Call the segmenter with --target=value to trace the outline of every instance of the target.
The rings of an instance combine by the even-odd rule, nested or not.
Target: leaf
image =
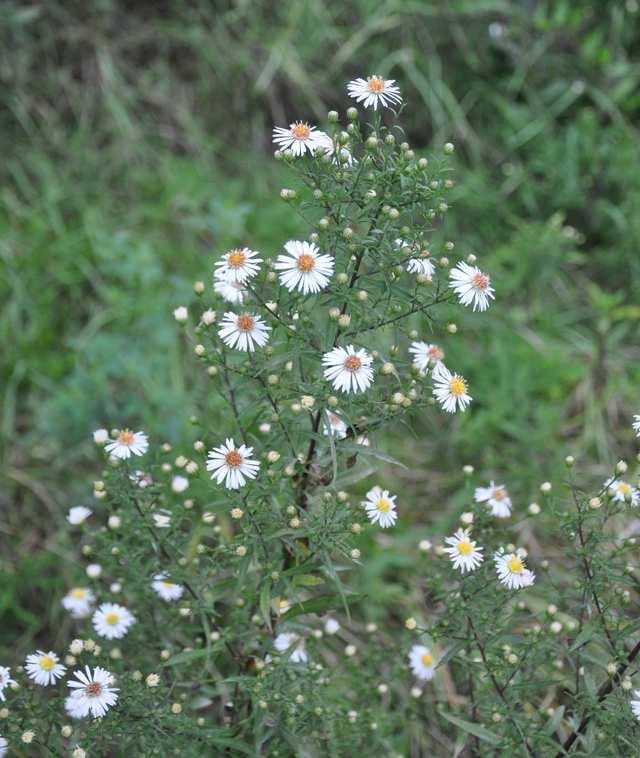
[[[339,595],[330,595],[308,600],[298,603],[281,616],[281,621],[286,621],[301,615],[312,613],[322,613],[330,609],[334,609],[341,604],[341,599]],[[353,598],[361,598],[361,595],[354,595]]]
[[[500,738],[492,732],[484,727],[478,724],[461,719],[445,712],[440,712],[441,716],[461,729],[479,738],[480,739],[495,745],[499,743]]]
[[[260,593],[259,604],[263,618],[270,631],[272,630],[271,619],[271,610],[270,606],[271,602],[271,581],[267,580],[263,585]]]

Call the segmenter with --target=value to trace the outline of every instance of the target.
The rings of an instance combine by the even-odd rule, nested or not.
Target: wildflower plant
[[[93,433],[105,460],[91,507],[73,506],[66,519],[84,562],[62,603],[73,637],[0,668],[0,752],[19,743],[60,755],[152,754],[347,755],[366,747],[380,754],[504,755],[631,754],[638,703],[628,691],[639,650],[637,620],[629,609],[637,581],[630,559],[635,539],[624,534],[639,492],[616,472],[590,497],[571,478],[566,482],[569,499],[555,498],[551,484],[542,485],[542,505],[512,502],[505,484],[468,479],[460,528],[414,545],[410,569],[420,574],[421,596],[406,599],[414,615],[405,619],[390,607],[377,624],[367,620],[366,603],[385,604],[360,592],[359,573],[367,557],[362,532],[388,535],[405,519],[403,497],[379,476],[380,463],[396,464],[378,445],[386,429],[411,413],[441,414],[443,425],[456,413],[473,413],[473,386],[446,357],[452,314],[465,307],[479,319],[497,295],[490,277],[473,256],[459,257],[441,229],[451,187],[446,144],[442,156],[417,157],[405,141],[394,107],[401,107],[401,93],[394,81],[373,76],[352,81],[347,92],[368,110],[348,109],[345,124],[331,111],[324,130],[300,120],[274,129],[275,157],[291,170],[291,186],[279,194],[308,227],[306,239],[283,239],[281,250],[262,251],[258,240],[240,240],[232,251],[216,251],[210,267],[211,286],[196,284],[196,301],[173,312],[223,408],[204,399],[189,448],[176,450],[145,432],[118,428]],[[567,547],[542,547],[536,537],[536,517],[552,519]]]

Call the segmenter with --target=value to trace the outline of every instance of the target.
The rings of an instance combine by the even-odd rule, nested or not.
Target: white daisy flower
[[[393,526],[397,519],[397,515],[395,501],[397,496],[391,496],[387,490],[383,490],[378,486],[374,486],[366,495],[367,500],[360,503],[364,508],[371,523],[378,523],[383,528],[387,528]]]
[[[65,674],[66,667],[59,663],[59,658],[53,651],[46,652],[37,649],[36,653],[27,656],[25,664],[25,669],[29,677],[39,685],[46,686],[53,684]]]
[[[373,379],[372,358],[366,350],[362,349],[357,350],[352,344],[345,348],[337,347],[323,355],[322,360],[324,367],[324,377],[332,383],[334,389],[347,393],[354,392],[354,393],[363,392],[371,385]]]
[[[297,289],[304,294],[319,292],[327,286],[334,269],[334,260],[330,255],[322,254],[314,243],[303,241],[290,240],[284,246],[287,255],[279,255],[273,267],[281,272],[279,276],[280,283],[290,292]]]
[[[160,509],[153,512],[152,517],[156,528],[168,528],[171,523],[171,512],[164,509]]]
[[[417,644],[412,646],[409,655],[409,661],[412,672],[416,678],[425,681],[432,680],[435,670],[435,661],[430,649],[422,645]]]
[[[325,415],[324,436],[334,436],[338,439],[344,439],[347,435],[348,426],[340,416],[327,409]]]
[[[120,605],[109,603],[102,603],[92,616],[92,624],[98,635],[108,639],[119,639],[125,636],[131,626],[135,623],[135,619],[128,609]]]
[[[427,343],[420,341],[410,343],[409,352],[413,354],[413,364],[422,375],[426,374],[429,368],[435,366],[444,360],[444,352],[437,344]]]
[[[636,414],[633,418],[633,422],[632,426],[634,431],[635,432],[637,437],[640,437],[640,415]]]
[[[88,517],[92,515],[92,510],[84,506],[76,506],[69,509],[67,517],[67,521],[72,525],[79,525],[83,523]]]
[[[78,619],[83,618],[89,615],[91,611],[91,606],[95,601],[95,595],[91,589],[83,587],[74,587],[63,598],[61,602],[64,608],[70,612],[73,617]]]
[[[444,548],[444,552],[448,554],[453,564],[453,569],[459,569],[463,574],[467,571],[474,571],[482,562],[484,558],[482,554],[483,548],[476,546],[476,542],[471,540],[469,529],[465,529],[459,528],[453,536],[445,538],[445,542],[450,546]]]
[[[243,283],[257,274],[263,259],[257,256],[261,255],[257,252],[245,247],[246,248],[235,248],[226,252],[221,259],[216,262],[216,270],[214,276],[220,279],[224,278],[229,282],[234,282]]]
[[[468,388],[466,380],[460,375],[451,373],[441,361],[434,366],[432,374],[433,382],[433,394],[446,412],[454,413],[457,409],[465,411],[472,399],[468,392]]]
[[[247,291],[244,287],[243,283],[239,281],[229,281],[224,272],[216,271],[214,275],[214,288],[215,292],[228,302],[236,304],[242,304],[247,295]]]
[[[614,476],[605,481],[604,485],[608,490],[608,492],[614,501],[623,502],[629,502],[632,507],[637,507],[640,503],[640,491],[627,482],[622,480],[616,480]]]
[[[254,343],[261,347],[268,343],[270,327],[266,325],[260,316],[256,314],[244,313],[239,315],[228,311],[224,316],[218,334],[225,344],[229,347],[244,351],[254,352]]]
[[[449,271],[450,286],[458,296],[460,303],[466,306],[473,304],[473,311],[479,310],[484,311],[488,308],[490,299],[494,299],[494,290],[490,285],[490,277],[478,268],[461,261]]]
[[[373,75],[366,78],[358,78],[348,83],[347,87],[347,91],[350,97],[354,98],[359,103],[363,103],[366,108],[373,106],[376,111],[379,104],[383,107],[392,107],[402,102],[402,100],[399,87],[395,85],[395,80],[387,80],[377,75]]]
[[[309,659],[304,647],[304,640],[298,635],[294,633],[281,633],[274,639],[274,646],[278,652],[283,653],[288,651],[292,648],[289,659],[292,663],[306,663]]]
[[[183,586],[169,581],[166,573],[161,573],[154,576],[154,579],[151,585],[153,589],[160,597],[162,599],[168,602],[174,601],[180,599],[184,591]]]
[[[419,252],[417,256],[408,260],[406,266],[406,270],[410,273],[420,274],[431,277],[435,274],[435,267],[433,263],[430,259],[430,255],[428,251],[424,250]],[[396,247],[400,249],[405,249],[411,251],[418,251],[418,246],[410,244],[399,238],[395,240]]]
[[[140,431],[134,433],[127,429],[120,431],[116,439],[108,443],[105,447],[106,452],[115,457],[121,459],[128,459],[132,453],[137,456],[142,455],[147,452],[149,445],[147,436],[144,432]]]
[[[505,554],[502,548],[494,554],[494,561],[497,573],[501,583],[509,589],[519,589],[533,585],[535,578],[535,573],[527,569],[524,558],[516,552]]]
[[[251,458],[253,447],[249,447],[243,444],[236,448],[233,438],[227,438],[224,444],[209,451],[206,466],[207,470],[213,472],[211,476],[219,485],[224,480],[226,489],[238,489],[246,484],[246,479],[255,479],[260,465],[259,461]]]
[[[636,690],[632,693],[636,699],[630,701],[630,706],[633,713],[636,718],[640,721],[640,690]]]
[[[500,518],[507,518],[511,515],[512,503],[507,491],[505,485],[495,485],[493,479],[488,487],[478,487],[475,489],[474,496],[475,501],[479,503],[486,503],[490,508],[491,515]]]
[[[75,679],[69,681],[68,686],[72,691],[65,701],[65,708],[68,714],[74,718],[82,718],[88,716],[99,718],[105,716],[108,710],[118,702],[118,688],[114,687],[114,676],[108,671],[98,666],[94,668],[93,674],[87,665],[84,672],[79,670],[74,672]]]
[[[0,701],[5,701],[4,691],[8,686],[16,684],[15,680],[11,679],[10,674],[10,668],[6,667],[0,666]]]
[[[327,134],[321,131],[305,122],[298,121],[291,124],[289,128],[277,127],[273,128],[273,142],[282,150],[291,150],[294,156],[299,157],[303,155],[308,151],[313,154],[316,149],[320,148],[324,150],[332,146],[332,140]]]

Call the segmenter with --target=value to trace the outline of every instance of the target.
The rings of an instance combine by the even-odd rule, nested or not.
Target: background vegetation
[[[450,527],[469,502],[460,467],[471,462],[481,478],[496,478],[509,484],[517,508],[524,509],[543,479],[553,478],[567,452],[591,461],[580,466],[598,484],[614,457],[633,454],[630,415],[639,411],[640,188],[638,133],[640,65],[631,55],[640,45],[639,3],[550,0],[400,0],[184,2],[23,2],[8,0],[0,8],[0,299],[0,384],[0,653],[4,656],[66,636],[58,600],[77,573],[64,522],[67,507],[85,502],[97,470],[90,431],[124,422],[175,443],[189,439],[188,419],[203,399],[212,414],[216,405],[171,317],[172,307],[190,301],[193,281],[210,278],[215,257],[233,244],[245,243],[273,255],[286,237],[306,230],[278,198],[283,168],[271,159],[270,128],[301,117],[320,122],[329,108],[346,108],[346,80],[375,71],[396,77],[410,106],[403,117],[409,142],[420,154],[449,140],[456,143],[457,194],[445,231],[460,251],[476,253],[494,277],[498,301],[486,316],[463,320],[445,347],[454,365],[469,377],[476,401],[471,413],[453,420],[435,412],[414,419],[414,433],[401,428],[383,444],[409,467],[384,472],[391,489],[403,492],[397,544],[411,545]],[[405,586],[400,569],[412,558],[401,551],[386,551],[383,540],[370,546],[361,577],[371,619],[395,602],[399,625],[415,601],[414,588]]]

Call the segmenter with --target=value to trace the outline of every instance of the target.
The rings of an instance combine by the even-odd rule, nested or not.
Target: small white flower
[[[473,311],[479,310],[483,311],[488,308],[490,299],[494,299],[494,290],[490,285],[490,278],[488,274],[484,273],[478,268],[461,261],[449,272],[450,286],[458,296],[460,303],[466,306],[473,304]]]
[[[227,438],[224,444],[209,451],[206,466],[207,470],[213,472],[211,476],[219,485],[224,480],[226,489],[238,489],[246,484],[246,478],[255,479],[260,465],[259,461],[251,458],[253,447],[248,447],[242,443],[237,449],[233,439]]]
[[[517,553],[511,553],[505,554],[502,548],[494,554],[494,561],[497,573],[501,583],[510,589],[519,589],[530,586],[534,583],[535,577],[535,573],[526,568],[526,565],[523,557]]]
[[[383,490],[378,486],[374,486],[366,495],[367,500],[360,503],[364,508],[371,523],[378,523],[383,528],[387,528],[393,526],[397,519],[397,515],[395,501],[397,496],[391,496],[387,490]]]
[[[102,568],[100,564],[93,563],[86,566],[86,573],[88,577],[92,579],[96,579],[100,577],[102,572]]]
[[[332,156],[332,164],[342,167],[350,167],[357,162],[348,148],[335,142],[329,137],[327,137],[327,141],[323,148],[326,155]]]
[[[366,108],[373,106],[376,111],[379,104],[383,107],[390,107],[399,104],[402,100],[399,87],[395,85],[395,80],[387,80],[377,75],[373,75],[366,78],[358,78],[348,83],[347,87],[347,91],[350,97],[354,98],[359,103],[363,103]]]
[[[4,691],[8,686],[16,684],[15,680],[11,679],[10,674],[10,668],[6,667],[0,666],[0,701],[5,701]]]
[[[183,586],[169,581],[166,573],[161,573],[154,576],[154,579],[151,585],[154,591],[164,600],[168,602],[174,601],[180,599],[184,591]]]
[[[495,485],[493,479],[488,487],[479,487],[475,489],[474,496],[475,501],[479,503],[486,503],[490,508],[491,515],[501,518],[508,518],[511,514],[512,502],[507,492],[505,485]]]
[[[224,316],[218,334],[227,346],[243,351],[255,351],[254,343],[261,347],[268,343],[270,327],[266,325],[259,315],[248,313],[236,314],[228,311]]]
[[[476,546],[476,542],[471,540],[469,529],[465,529],[459,528],[453,536],[445,538],[445,542],[450,546],[443,549],[448,554],[453,564],[453,569],[459,569],[463,574],[467,571],[474,571],[482,562],[484,558],[482,554],[483,548]]]
[[[188,317],[188,309],[184,306],[180,306],[173,310],[174,319],[180,323],[183,323],[187,321]]]
[[[632,693],[636,699],[630,701],[630,706],[633,713],[636,718],[640,721],[640,690],[636,690]]]
[[[83,618],[89,615],[91,611],[91,606],[95,601],[95,595],[91,589],[83,587],[76,587],[71,589],[61,601],[64,608],[70,612],[73,617],[78,619]]]
[[[214,291],[227,301],[236,304],[242,304],[247,294],[247,291],[242,282],[236,281],[228,281],[225,274],[217,270],[214,275]]]
[[[352,344],[345,348],[337,347],[324,354],[322,358],[325,379],[331,381],[334,388],[346,393],[355,392],[353,393],[364,392],[371,384],[373,379],[372,358],[366,350],[362,349],[356,350]]]
[[[336,634],[340,630],[340,625],[338,621],[332,618],[328,618],[325,622],[324,628],[326,633],[332,635]]]
[[[340,416],[327,409],[325,415],[324,436],[334,436],[338,439],[344,439],[347,435],[348,426]]]
[[[67,517],[67,521],[72,525],[79,525],[83,523],[88,517],[92,515],[92,510],[84,506],[76,506],[69,509]]]
[[[428,277],[432,277],[435,273],[435,267],[427,251],[420,251],[417,256],[409,259],[406,265],[406,270],[410,273],[421,274]],[[407,244],[403,239],[395,239],[396,248],[412,251],[417,251],[418,249],[416,245]]]
[[[232,249],[224,254],[221,259],[216,262],[216,270],[214,275],[216,279],[225,279],[229,282],[244,283],[259,272],[262,261],[257,252],[245,247]]]
[[[95,667],[92,674],[90,667],[86,666],[84,672],[79,670],[74,672],[75,679],[69,681],[68,686],[72,691],[65,701],[65,708],[68,714],[75,718],[82,718],[90,715],[94,718],[101,718],[106,714],[110,707],[114,706],[118,699],[118,688],[113,687],[114,677],[110,672],[100,667]]]
[[[59,663],[59,658],[53,651],[46,652],[37,649],[36,653],[27,656],[25,664],[25,669],[29,677],[39,685],[46,686],[53,684],[65,674],[66,667]]]
[[[635,432],[637,437],[640,437],[640,415],[636,414],[633,418],[633,422],[632,426],[634,431]]]
[[[460,375],[451,373],[441,361],[435,365],[432,373],[433,383],[433,394],[446,412],[454,413],[457,409],[465,411],[472,399],[468,392],[468,388],[466,380]]]
[[[615,477],[610,477],[604,484],[613,500],[620,502],[629,502],[632,507],[637,507],[640,503],[640,491],[627,482],[622,480],[615,480]]]
[[[164,509],[160,509],[153,512],[152,517],[156,528],[168,528],[171,523],[171,512]]]
[[[0,736],[0,758],[1,758],[6,755],[7,756],[9,743],[8,742],[4,737]]]
[[[413,645],[410,651],[409,658],[410,667],[415,677],[421,680],[427,681],[432,679],[435,673],[434,658],[429,648],[422,645]]]
[[[141,470],[137,470],[130,475],[130,480],[136,484],[139,488],[144,489],[154,483],[151,475]]]
[[[185,491],[189,486],[189,479],[183,476],[177,475],[172,478],[171,487],[174,493],[181,493]]]
[[[274,646],[278,652],[283,653],[288,651],[292,648],[289,659],[292,663],[306,663],[309,659],[304,647],[304,642],[299,635],[292,633],[280,633],[274,641]]]
[[[109,603],[102,603],[94,613],[92,619],[92,623],[94,628],[99,635],[108,639],[119,639],[125,636],[131,626],[135,623],[135,619],[128,609],[120,605]]]
[[[216,322],[216,312],[210,308],[206,310],[201,314],[201,321],[204,325],[209,326]]]
[[[127,429],[120,431],[116,439],[108,443],[105,447],[106,452],[115,457],[121,459],[127,459],[133,454],[139,456],[147,452],[149,445],[147,436],[144,432],[140,431],[134,433]]]
[[[279,255],[274,265],[275,269],[281,271],[279,278],[281,284],[290,292],[296,289],[305,294],[319,292],[327,286],[334,269],[334,260],[330,255],[322,254],[314,243],[303,241],[290,240],[284,246],[287,255]]]
[[[422,375],[426,374],[429,368],[435,366],[444,360],[444,351],[438,345],[431,343],[426,343],[422,341],[411,342],[409,352],[413,354],[413,364]]]
[[[273,128],[273,142],[278,145],[280,150],[291,150],[294,156],[299,157],[303,155],[308,151],[313,154],[318,148],[325,150],[332,145],[331,139],[326,133],[317,130],[316,126],[310,126],[305,122],[298,121],[291,124],[289,128],[277,127]]]
[[[100,445],[105,445],[109,438],[109,434],[107,430],[103,428],[99,428],[93,432],[93,437],[95,444]]]

